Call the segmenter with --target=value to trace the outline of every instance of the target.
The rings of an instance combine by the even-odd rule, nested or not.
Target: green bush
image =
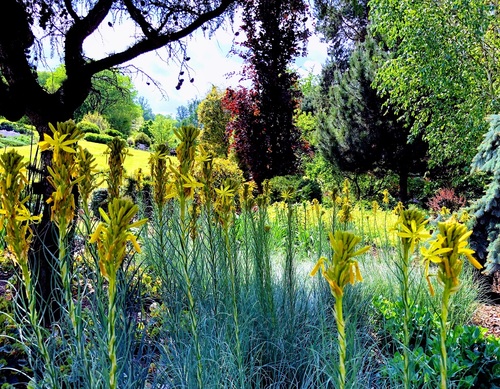
[[[109,143],[113,138],[114,137],[104,134],[99,134],[87,133],[84,137],[84,139],[90,142],[105,144]]]
[[[124,134],[123,134],[119,131],[113,129],[109,129],[104,132],[105,135],[108,135],[112,137],[117,137],[124,138]]]
[[[245,181],[242,170],[238,166],[236,163],[228,159],[222,158],[213,158],[213,168],[212,172],[213,176],[213,184],[215,188],[220,187],[225,180],[230,179],[241,183]],[[195,172],[195,177],[199,177],[201,173],[199,166]]]
[[[152,142],[150,137],[144,133],[141,132],[136,135],[134,139],[134,146],[136,146],[136,147],[140,144],[142,144],[148,147],[150,147]]]
[[[0,147],[9,146],[15,147],[29,145],[33,142],[34,143],[36,143],[36,139],[32,140],[31,136],[25,135],[20,135],[18,136],[0,137]]]
[[[32,126],[18,122],[12,122],[5,120],[1,121],[0,122],[0,130],[5,131],[11,131],[19,133],[19,134],[30,135],[34,132],[34,130],[33,126]]]
[[[299,202],[304,201],[310,201],[315,198],[321,202],[322,197],[321,188],[317,181],[313,180],[297,175],[290,175],[286,176],[282,176],[274,177],[269,181],[271,193],[271,202],[281,201],[281,194],[286,190],[293,190],[295,201]]]
[[[81,132],[86,133],[100,134],[100,129],[98,125],[94,123],[86,121],[80,121],[77,125],[77,127]]]
[[[153,120],[149,120],[145,122],[144,123],[139,130],[139,132],[143,133],[149,137],[151,140],[153,137],[153,133],[152,135],[151,129],[153,124]]]

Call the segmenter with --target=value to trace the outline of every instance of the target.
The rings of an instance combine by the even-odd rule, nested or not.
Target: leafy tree
[[[95,75],[92,79],[92,89],[85,101],[75,112],[74,116],[77,121],[81,120],[84,115],[89,112],[98,113],[104,116],[109,122],[111,127],[126,135],[129,133],[133,122],[142,115],[141,109],[139,105],[135,100],[137,93],[130,77],[123,75],[117,70],[106,70]],[[38,72],[38,78],[40,83],[48,92],[55,92],[62,84],[67,77],[64,65],[59,65],[54,72]]]
[[[2,18],[10,23],[0,23],[0,115],[14,122],[26,115],[41,135],[49,131],[48,123],[63,122],[71,118],[92,91],[93,77],[106,70],[115,68],[145,53],[164,48],[168,60],[177,55],[182,62],[187,58],[184,39],[201,26],[209,32],[219,27],[223,17],[234,8],[235,0],[174,0],[167,2],[100,0],[63,1],[33,0],[3,0],[2,5]],[[50,298],[51,289],[59,289],[50,282],[54,277],[52,270],[51,258],[57,258],[58,248],[51,230],[50,207],[45,205],[53,189],[45,179],[48,174],[46,168],[50,163],[50,152],[43,152],[42,156],[43,170],[41,182],[34,187],[41,198],[37,203],[42,207],[36,213],[43,212],[42,221],[34,227],[35,239],[33,246],[35,272],[38,276],[41,296],[46,300]],[[101,58],[92,58],[84,49],[84,40],[103,26],[100,32],[104,34],[108,24],[119,23],[126,20],[135,31],[125,49],[112,52]],[[43,48],[50,45],[52,53],[59,54],[66,71],[66,78],[56,90],[48,91],[38,82],[37,65],[45,62],[47,52]],[[51,310],[45,309],[48,318]]]
[[[479,0],[464,1],[446,0],[441,1],[405,0],[396,2],[389,0],[371,0],[370,17],[374,31],[382,36],[393,55],[377,73],[376,84],[381,91],[389,94],[391,103],[398,108],[400,115],[413,118],[412,131],[413,135],[423,132],[425,140],[429,141],[431,166],[453,166],[455,176],[464,176],[487,127],[485,118],[488,114],[497,112],[499,108],[498,98],[500,84],[498,83],[500,66],[498,60],[500,52],[498,3]]]
[[[166,144],[172,146],[175,140],[174,130],[177,126],[177,121],[170,116],[158,114],[156,115],[154,120],[149,128],[152,137],[155,144]]]
[[[143,118],[145,122],[149,120],[154,120],[155,114],[154,114],[150,105],[147,99],[142,96],[137,97],[137,103],[141,106],[143,113]]]
[[[294,113],[298,105],[300,92],[296,86],[297,76],[295,72],[289,70],[288,66],[295,57],[305,53],[305,42],[310,34],[305,26],[307,8],[303,0],[244,0],[243,22],[242,29],[246,35],[246,40],[242,45],[247,50],[241,53],[247,64],[247,71],[254,85],[255,94],[242,92],[241,97],[252,97],[255,101],[249,105],[255,105],[253,127],[246,130],[233,132],[237,144],[247,141],[253,143],[253,147],[237,147],[240,153],[245,150],[246,155],[240,155],[241,161],[247,162],[247,169],[259,186],[267,178],[294,173],[298,167],[297,151],[300,147],[300,133],[294,125],[293,120]]]
[[[230,120],[226,127],[227,136],[230,141],[230,148],[234,150],[240,167],[248,179],[252,174],[253,178],[257,182],[256,174],[266,169],[264,156],[265,152],[260,136],[256,136],[256,132],[260,127],[260,119],[258,115],[257,98],[257,93],[253,90],[242,87],[236,89],[228,88],[222,100],[223,108],[230,113]]]
[[[92,88],[90,93],[84,102],[75,113],[75,118],[79,118],[87,112],[97,112],[106,118],[112,128],[126,135],[130,133],[131,126],[133,121],[142,115],[141,107],[135,101],[137,93],[130,77],[126,76],[115,70],[106,70],[95,75],[92,80]]]
[[[53,93],[59,89],[66,78],[66,73],[64,65],[59,65],[53,72],[47,71],[38,71],[38,81],[43,88],[49,93]]]
[[[226,127],[229,121],[229,114],[224,108],[222,102],[225,93],[213,85],[211,90],[198,106],[197,112],[198,114],[198,122],[204,128],[200,139],[207,144],[216,155],[226,157],[228,153],[228,141],[226,135]]]
[[[323,102],[323,109],[318,114],[320,131],[319,135],[320,149],[327,159],[344,171],[359,173],[371,172],[385,175],[389,170],[399,175],[400,200],[407,201],[409,173],[425,170],[426,164],[424,159],[426,150],[425,144],[418,138],[408,143],[409,131],[390,108],[384,108],[386,100],[378,95],[372,84],[378,67],[372,58],[380,53],[373,39],[367,39],[364,43],[359,45],[350,58],[348,71],[344,73],[337,72],[337,81],[331,86],[329,99]]]
[[[198,127],[198,123],[197,108],[200,103],[200,99],[191,99],[186,106],[178,106],[177,111],[176,119],[179,127],[186,126],[191,126]]]

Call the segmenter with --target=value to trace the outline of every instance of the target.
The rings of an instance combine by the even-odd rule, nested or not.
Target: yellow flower
[[[430,262],[437,264],[438,268],[437,278],[439,282],[449,287],[451,293],[455,293],[459,287],[459,276],[462,270],[463,262],[460,258],[463,254],[475,268],[481,269],[482,265],[473,257],[474,251],[468,247],[468,239],[473,231],[468,231],[466,226],[454,220],[438,223],[439,234],[430,244],[428,248],[423,248],[421,251],[424,258],[425,273],[432,296],[434,291],[429,281],[429,266]]]
[[[384,189],[383,194],[383,198],[382,202],[387,205],[389,202],[389,191],[386,189]]]
[[[443,206],[439,212],[441,216],[445,216],[450,215],[451,211],[445,206]]]
[[[184,190],[185,197],[189,199],[193,197],[196,190],[196,188],[200,188],[204,185],[196,180],[191,174],[183,175],[181,173],[182,181],[182,186]]]
[[[139,208],[130,199],[114,198],[108,207],[108,215],[100,207],[99,211],[103,220],[98,226],[90,238],[90,243],[97,243],[97,247],[99,256],[99,265],[102,275],[107,279],[116,277],[116,274],[122,263],[126,253],[126,243],[130,240],[136,252],[140,253],[141,250],[132,229],[140,226],[146,223],[147,219],[143,219],[135,222],[133,220]]]
[[[293,200],[294,193],[293,189],[285,189],[281,194],[282,200],[286,202],[289,202]]]
[[[397,235],[400,237],[403,244],[412,254],[416,245],[421,242],[427,240],[431,236],[426,229],[426,226],[428,222],[425,218],[424,213],[416,209],[411,209],[400,210],[400,216],[396,225]]]
[[[235,191],[236,190],[232,189],[230,185],[224,185],[224,184],[219,188],[215,188],[215,191],[219,197],[220,198],[224,200],[227,199],[231,199],[234,197]]]
[[[53,137],[46,133],[43,134],[44,140],[39,142],[39,146],[42,151],[47,150],[53,150],[53,160],[58,161],[61,151],[69,153],[76,153],[76,150],[72,146],[76,144],[84,135],[77,129],[72,121],[68,121],[64,123],[57,123],[57,129],[49,122],[49,127],[53,133]]]
[[[329,236],[330,240],[330,244],[334,252],[332,260],[322,257],[320,258],[309,275],[314,276],[321,268],[323,277],[327,280],[333,295],[337,298],[343,296],[343,289],[348,284],[353,284],[357,281],[362,281],[362,277],[359,269],[358,262],[352,258],[363,254],[369,250],[369,245],[357,250],[356,249],[357,244],[361,242],[361,238],[350,232],[337,230],[334,235],[330,232]]]

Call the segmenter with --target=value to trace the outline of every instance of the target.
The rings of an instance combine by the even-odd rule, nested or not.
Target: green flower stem
[[[403,356],[404,360],[403,383],[405,389],[409,389],[410,380],[409,355],[409,347],[410,339],[409,330],[410,314],[409,279],[409,259],[410,255],[409,251],[410,249],[409,245],[404,245],[403,253],[402,272],[401,292],[403,305]]]
[[[338,376],[338,389],[345,389],[346,375],[345,361],[346,359],[346,343],[345,328],[345,324],[343,316],[343,296],[335,296],[335,310],[334,312],[337,326],[338,338],[338,351],[339,355]]]
[[[288,310],[292,318],[294,317],[295,299],[295,291],[294,252],[294,210],[292,204],[288,204],[287,215],[287,224],[286,247],[285,270],[285,290],[288,297],[289,308]],[[291,336],[293,336],[293,321],[290,321],[290,327],[289,331]],[[318,251],[321,253],[321,239],[320,242],[320,246]],[[321,228],[320,224],[318,228]],[[321,230],[320,233],[321,238]]]
[[[117,369],[116,346],[116,274],[114,275],[110,275],[109,279],[108,294],[108,354],[110,362],[109,383],[110,389],[117,389]]]
[[[444,289],[442,298],[441,315],[440,342],[440,354],[441,358],[440,363],[440,372],[441,378],[440,389],[447,389],[447,352],[446,347],[447,325],[447,321],[449,305],[450,289],[451,285],[448,283],[446,283]]]

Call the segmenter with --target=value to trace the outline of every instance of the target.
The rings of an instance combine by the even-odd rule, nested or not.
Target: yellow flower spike
[[[350,232],[342,231],[337,230],[334,235],[331,231],[329,234],[330,244],[334,252],[333,258],[329,260],[324,257],[320,258],[309,275],[314,276],[321,267],[323,275],[330,285],[332,293],[336,296],[341,296],[343,289],[348,283],[353,284],[357,281],[362,281],[362,277],[359,268],[358,263],[353,258],[363,254],[369,250],[369,245],[356,250],[356,246],[361,242],[361,238]]]
[[[383,193],[382,191],[383,197],[383,198],[382,202],[387,205],[389,202],[389,191],[386,189],[384,189]]]
[[[131,229],[141,226],[146,223],[147,219],[142,219],[133,223],[133,219],[138,211],[138,207],[129,199],[114,198],[108,207],[108,215],[101,209],[99,210],[103,219],[89,239],[91,243],[97,243],[97,247],[99,256],[99,265],[103,276],[108,279],[112,276],[113,280],[122,263],[126,253],[125,249],[127,241],[131,242],[136,252],[140,252],[140,248],[137,242],[137,238]]]
[[[453,293],[457,291],[459,286],[459,276],[461,272],[463,263],[458,256],[464,255],[472,265],[478,269],[482,269],[482,265],[471,255],[475,252],[468,247],[468,239],[473,232],[468,230],[466,226],[454,220],[448,220],[450,221],[438,223],[439,234],[430,244],[428,248],[422,248],[421,252],[424,258],[425,271],[427,279],[429,280],[428,270],[430,261],[438,265],[438,280],[445,285],[449,282],[454,287],[449,291]],[[432,295],[433,290],[430,287]]]
[[[395,226],[396,233],[401,239],[403,246],[407,248],[410,254],[414,251],[416,245],[428,239],[432,235],[425,229],[428,222],[425,218],[425,214],[419,210],[415,209],[407,209],[399,208],[399,218]]]

